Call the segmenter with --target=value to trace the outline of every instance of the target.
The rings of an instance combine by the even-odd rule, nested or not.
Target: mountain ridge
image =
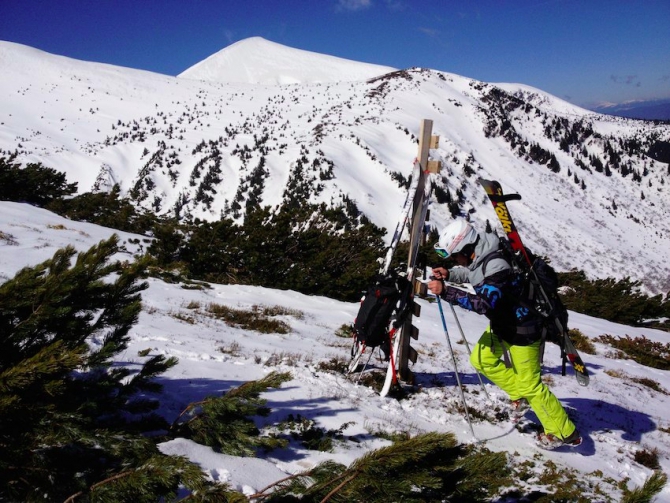
[[[664,194],[669,166],[646,155],[652,146],[670,141],[668,126],[601,115],[582,109],[541,91],[519,84],[491,84],[444,72],[419,68],[398,70],[361,80],[280,85],[209,82],[62,58],[16,44],[0,42],[0,68],[5,76],[0,85],[0,155],[16,152],[20,162],[41,162],[68,175],[68,181],[78,181],[80,191],[110,189],[114,182],[140,206],[161,214],[178,214],[183,218],[217,219],[223,214],[241,220],[253,194],[261,194],[256,203],[276,207],[284,201],[289,180],[300,180],[309,202],[331,205],[350,200],[375,224],[393,230],[404,194],[403,181],[410,174],[421,119],[433,119],[433,134],[440,136],[440,146],[430,154],[444,166],[437,178],[431,225],[439,228],[451,219],[454,210],[482,226],[494,217],[476,180],[479,176],[498,179],[507,192],[519,192],[524,199],[510,208],[527,244],[536,252],[549,255],[558,269],[585,268],[593,277],[633,277],[654,294],[670,290],[667,250],[670,246],[670,204]],[[284,48],[298,60],[303,53]]]

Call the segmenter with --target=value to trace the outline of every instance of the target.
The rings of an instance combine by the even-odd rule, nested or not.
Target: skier
[[[541,319],[539,314],[524,306],[520,298],[523,293],[522,278],[512,270],[512,266],[499,251],[500,238],[492,233],[478,233],[470,223],[459,219],[444,228],[434,249],[441,258],[453,257],[459,266],[448,270],[442,267],[432,268],[433,279],[427,285],[432,293],[451,303],[487,316],[491,323],[473,349],[470,359],[473,366],[510,396],[513,420],[519,420],[531,407],[540,421],[544,431],[537,436],[538,445],[546,449],[554,449],[563,445],[574,447],[581,444],[582,439],[560,402],[541,379],[540,355],[541,331]],[[453,283],[470,283],[474,288],[476,295],[446,284],[447,280]]]

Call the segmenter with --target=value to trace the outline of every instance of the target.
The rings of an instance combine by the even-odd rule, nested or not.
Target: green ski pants
[[[473,366],[480,372],[509,395],[511,400],[526,398],[540,421],[545,432],[561,438],[566,438],[575,431],[575,426],[568,417],[567,413],[557,398],[541,380],[541,368],[539,358],[540,341],[528,346],[509,345],[496,336],[489,326],[473,349],[470,360]],[[509,369],[501,359],[503,352],[502,343],[507,348],[512,365]]]

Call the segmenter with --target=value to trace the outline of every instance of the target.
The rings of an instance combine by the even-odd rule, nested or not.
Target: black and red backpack
[[[380,274],[376,276],[364,295],[354,323],[354,331],[358,341],[373,349],[388,340],[388,333],[390,324],[406,285],[407,280],[393,272],[385,274]]]

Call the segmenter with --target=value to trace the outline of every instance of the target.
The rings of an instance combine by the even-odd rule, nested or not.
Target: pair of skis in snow
[[[417,271],[416,262],[421,241],[420,234],[423,230],[432,191],[432,181],[429,173],[422,173],[421,165],[418,159],[414,163],[410,183],[400,217],[380,270],[381,275],[388,274],[398,245],[408,224],[416,235],[410,237],[411,248],[409,253],[406,273],[407,287],[401,296],[388,332],[389,338],[388,365],[384,384],[380,392],[380,396],[386,396],[392,388],[399,385],[398,378],[398,358],[400,351],[400,344],[404,336],[404,331],[412,328],[409,324],[405,323],[406,314],[411,307],[414,295],[413,283]],[[352,350],[352,358],[348,368],[350,374],[354,372],[360,365],[364,355],[368,348],[354,337],[354,342]],[[373,355],[370,351],[368,359]]]
[[[410,237],[410,244],[411,248],[408,257],[406,278],[408,282],[408,291],[400,299],[398,310],[398,319],[394,321],[392,330],[395,331],[392,341],[389,363],[384,384],[379,396],[386,396],[392,388],[398,386],[399,369],[397,364],[400,351],[400,345],[403,337],[410,337],[404,331],[412,329],[411,323],[406,323],[404,314],[410,309],[414,299],[414,280],[418,271],[417,264],[418,253],[421,242],[421,234],[423,233],[432,191],[432,179],[428,171],[422,175],[420,163],[416,159],[413,173],[417,172],[417,179],[423,180],[423,186],[419,183],[414,190],[412,206],[419,210],[414,216],[414,220],[410,230],[414,233]],[[387,254],[384,267],[389,268],[392,257]]]
[[[406,198],[401,211],[401,215],[396,227],[390,244],[379,272],[380,274],[385,276],[389,271],[392,260],[398,245],[410,218],[410,213],[413,205],[414,197],[418,188],[421,170],[419,162],[415,161],[410,179],[410,185],[407,191]],[[353,373],[359,366],[367,349],[369,349],[364,342],[359,341],[354,334],[353,345],[351,353],[351,360],[348,367],[348,372]],[[389,332],[389,339],[392,345],[397,327],[392,327]],[[372,355],[372,351],[370,351],[366,365]],[[392,359],[394,355],[388,355]]]

